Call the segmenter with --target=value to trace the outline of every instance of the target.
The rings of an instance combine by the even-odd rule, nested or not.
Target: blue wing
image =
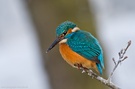
[[[102,48],[101,48],[99,43],[97,39],[89,33],[85,31],[80,30],[76,32],[74,32],[74,34],[69,38],[68,39],[67,44],[69,45],[71,49],[79,54],[84,57],[90,60],[95,61],[96,61],[99,72],[102,74],[102,69],[104,66],[103,57]]]

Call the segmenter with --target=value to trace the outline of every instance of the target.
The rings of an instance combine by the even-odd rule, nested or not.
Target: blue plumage
[[[68,38],[67,43],[71,49],[75,52],[88,59],[93,61],[97,61],[97,67],[100,73],[102,74],[102,68],[104,68],[103,56],[101,55],[103,55],[102,48],[101,48],[97,39],[89,33],[85,31],[79,30],[75,32],[74,32],[69,35],[65,36],[66,37]]]
[[[59,43],[61,45],[66,44],[65,47],[66,47],[65,49],[63,45],[60,50],[62,50],[61,53],[63,56],[63,57],[69,64],[74,65],[76,63],[83,63],[81,64],[82,66],[86,64],[88,68],[92,67],[93,66],[92,63],[94,63],[94,65],[98,70],[100,73],[101,74],[102,74],[102,70],[104,67],[103,52],[101,47],[98,41],[93,35],[88,32],[81,30],[77,27],[75,23],[69,21],[65,21],[56,28],[56,33],[57,37],[55,41],[52,44],[47,50],[47,52],[53,48],[53,47]],[[73,57],[77,57],[77,59],[72,57],[70,56],[72,56],[72,52],[74,53]],[[69,51],[67,52],[66,48],[68,48]],[[91,61],[91,64],[87,65],[87,63],[90,63]],[[79,60],[78,53],[80,57],[80,58]],[[63,50],[64,48],[64,52]]]
[[[68,21],[66,21],[64,22],[57,27],[56,31],[56,35],[59,36],[65,32],[66,32],[70,29],[74,29],[72,28],[76,27],[76,24],[72,22]]]

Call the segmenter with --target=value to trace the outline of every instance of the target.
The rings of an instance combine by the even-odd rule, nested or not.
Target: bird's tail
[[[104,67],[104,62],[103,58],[102,53],[98,56],[98,58],[100,62],[98,63],[96,63],[99,73],[102,74],[102,70]]]
[[[102,69],[103,69],[100,63],[96,63],[97,67],[98,70],[101,75],[102,73]]]

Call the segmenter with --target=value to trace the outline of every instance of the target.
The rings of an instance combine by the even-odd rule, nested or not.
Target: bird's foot
[[[73,65],[76,67],[80,70],[82,70],[82,73],[86,73],[88,69],[88,68],[82,66],[82,64],[79,64],[77,63]]]
[[[82,68],[82,64],[77,63],[73,65],[76,67],[77,67],[77,69],[81,70]]]

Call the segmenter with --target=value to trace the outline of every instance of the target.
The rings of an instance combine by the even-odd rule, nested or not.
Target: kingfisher
[[[76,24],[70,21],[66,21],[62,23],[56,28],[56,39],[54,41],[47,50],[46,53],[48,53],[52,48],[58,44],[59,44],[59,50],[61,55],[66,62],[72,66],[79,69],[80,68],[88,69],[93,69],[97,71],[98,73],[102,74],[102,73],[104,66],[103,52],[101,47],[97,39],[90,33],[86,31],[81,30]]]

